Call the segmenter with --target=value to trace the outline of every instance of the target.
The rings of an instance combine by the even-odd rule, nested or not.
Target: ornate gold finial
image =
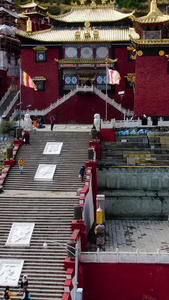
[[[81,5],[85,5],[86,0],[80,0]]]
[[[89,29],[90,27],[90,23],[91,22],[87,21],[84,23],[85,29]]]
[[[77,30],[75,33],[75,37],[76,39],[80,39],[80,33],[81,35],[80,30]]]
[[[26,32],[28,33],[32,33],[32,21],[30,19],[29,17],[26,23]]]
[[[99,36],[99,30],[98,30],[94,28],[93,29],[93,35],[96,40]]]
[[[112,1],[110,1],[110,4],[113,8],[114,9],[116,2],[116,0]]]
[[[102,4],[105,5],[107,1],[108,0],[102,0]]]
[[[156,11],[157,7],[157,0],[152,0],[150,4],[150,12],[152,12]]]
[[[84,37],[87,38],[91,37],[90,36],[89,30],[90,28],[90,23],[91,22],[87,21],[84,23],[85,29]]]
[[[95,1],[97,0],[92,0],[91,4],[91,8],[96,8],[96,5]]]

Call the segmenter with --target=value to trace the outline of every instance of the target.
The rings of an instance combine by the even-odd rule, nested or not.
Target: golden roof
[[[95,31],[95,29],[89,28],[88,29],[84,28],[79,30],[73,29],[65,29],[55,30],[53,26],[52,28],[42,31],[38,31],[30,33],[29,33],[15,29],[15,33],[19,36],[25,37],[30,39],[42,42],[110,42],[125,41],[129,41],[130,39],[130,35],[133,39],[137,39],[141,37],[136,33],[134,28],[116,29],[100,29],[98,30],[99,34],[96,38]],[[78,36],[77,34],[78,31]]]
[[[131,39],[135,44],[140,45],[168,45],[169,43],[169,39],[132,39],[131,37]]]
[[[69,58],[65,59],[61,59],[61,60],[56,59],[54,60],[60,64],[88,64],[86,65],[91,64],[106,64],[106,59],[104,58],[99,59],[101,58],[92,59],[94,58],[85,59],[87,58],[82,59],[84,58]],[[114,63],[118,60],[116,59],[110,59],[110,62],[108,63]]]
[[[31,1],[33,2],[22,5],[18,5],[22,8],[25,9],[34,8],[38,7],[43,10],[46,10],[48,8],[45,8],[39,5],[38,3],[34,2],[34,0]]]
[[[151,0],[150,6],[150,10],[148,14],[145,16],[138,18],[136,18],[133,20],[139,23],[159,23],[169,21],[169,15],[164,15],[157,7],[157,0]]]
[[[57,21],[60,21],[68,23],[73,23],[89,21],[90,22],[112,22],[122,20],[129,17],[133,17],[134,11],[130,13],[125,13],[119,12],[114,9],[114,5],[99,5],[94,8],[88,5],[84,5],[82,6],[74,6],[71,10],[71,11],[65,14],[55,16],[49,14],[49,17]]]

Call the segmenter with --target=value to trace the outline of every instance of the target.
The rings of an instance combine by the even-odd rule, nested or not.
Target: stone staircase
[[[76,192],[77,189],[81,187],[81,183],[78,177],[79,169],[84,163],[87,159],[87,154],[89,137],[89,133],[69,132],[37,132],[31,132],[30,137],[30,146],[23,145],[19,150],[16,159],[17,160],[22,156],[25,160],[25,168],[24,173],[20,176],[19,169],[17,162],[15,165],[10,171],[7,177],[7,179],[4,185],[4,189],[21,190],[35,190],[40,191],[44,190],[57,191],[67,191]],[[37,168],[39,164],[55,164],[57,165],[53,180],[54,181],[42,182],[34,181],[34,177],[36,173]],[[60,155],[46,155],[42,154],[44,150],[46,143],[54,141],[52,142],[63,142],[62,150]]]
[[[64,260],[67,255],[66,248],[51,243],[47,249],[42,248],[44,241],[57,241],[66,245],[69,240],[72,233],[70,227],[73,216],[73,207],[78,204],[78,197],[74,196],[68,196],[69,192],[74,192],[76,196],[76,190],[84,185],[78,179],[79,167],[86,162],[89,137],[89,133],[77,132],[46,132],[31,132],[30,146],[22,145],[17,154],[16,161],[22,155],[26,162],[24,174],[20,175],[17,163],[10,170],[5,182],[4,187],[5,191],[15,190],[16,192],[20,190],[20,196],[11,197],[4,193],[0,194],[0,255],[1,259],[23,259],[24,263],[21,275],[27,274],[29,279],[29,290],[31,294],[31,299],[48,300],[46,299],[58,300],[62,299],[65,277],[64,264]],[[5,246],[13,222],[28,222],[35,223],[35,225],[31,239],[30,246],[25,247],[21,246],[13,247]],[[54,177],[53,182],[42,182],[34,181],[34,177],[37,167],[41,163],[56,163],[57,167]],[[52,155],[42,155],[46,142],[50,141],[57,141],[64,142],[60,156]],[[56,192],[56,197],[54,193],[48,197],[45,192],[43,197],[39,197],[38,191],[48,191]],[[27,190],[27,196],[22,196],[22,190]],[[29,196],[29,190],[34,191],[34,196]],[[5,288],[0,285],[1,294]],[[62,196],[58,196],[58,191],[62,191]],[[21,295],[12,298],[20,299]],[[10,290],[15,291],[15,289]]]

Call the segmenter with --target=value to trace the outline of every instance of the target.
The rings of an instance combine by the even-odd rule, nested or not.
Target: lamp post
[[[75,247],[74,247],[70,245],[64,244],[57,241],[45,241],[43,244],[43,248],[46,249],[48,248],[48,245],[49,243],[57,245],[63,248],[67,249],[68,252],[75,257],[75,275],[74,292],[74,300],[76,300],[77,291],[78,285],[78,249],[79,251],[78,247],[78,243],[76,241],[76,243]],[[74,249],[76,253],[72,252]],[[69,248],[73,249],[72,250],[71,252],[71,250]]]
[[[126,91],[119,91],[118,94],[120,96],[121,102],[121,110],[122,108],[122,102],[125,92]],[[124,118],[125,120],[125,116],[124,114]],[[122,113],[121,114],[122,116]]]
[[[21,115],[21,106],[23,103],[24,102],[20,102],[16,105],[19,106],[19,125],[20,127]]]

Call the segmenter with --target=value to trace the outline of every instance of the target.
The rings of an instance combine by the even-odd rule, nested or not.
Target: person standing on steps
[[[23,289],[23,295],[21,299],[22,300],[29,300],[31,296],[28,290],[27,289],[26,285]]]
[[[9,286],[6,286],[6,288],[3,295],[3,299],[6,300],[11,300],[11,296],[16,296],[19,294],[15,293],[14,293],[9,290]]]
[[[28,275],[23,275],[21,282],[21,286],[20,284],[21,289],[24,289],[25,286],[28,287]]]
[[[29,145],[30,143],[30,135],[28,131],[25,131],[25,132],[22,139],[23,139],[24,143],[24,144]]]
[[[83,165],[80,169],[79,174],[79,179],[80,177],[83,183],[83,181],[85,173],[85,168]]]
[[[22,174],[24,170],[24,168],[25,162],[23,158],[21,157],[18,162],[20,171],[20,174]]]
[[[52,116],[50,117],[51,131],[52,131],[54,126],[55,120],[54,116]]]

